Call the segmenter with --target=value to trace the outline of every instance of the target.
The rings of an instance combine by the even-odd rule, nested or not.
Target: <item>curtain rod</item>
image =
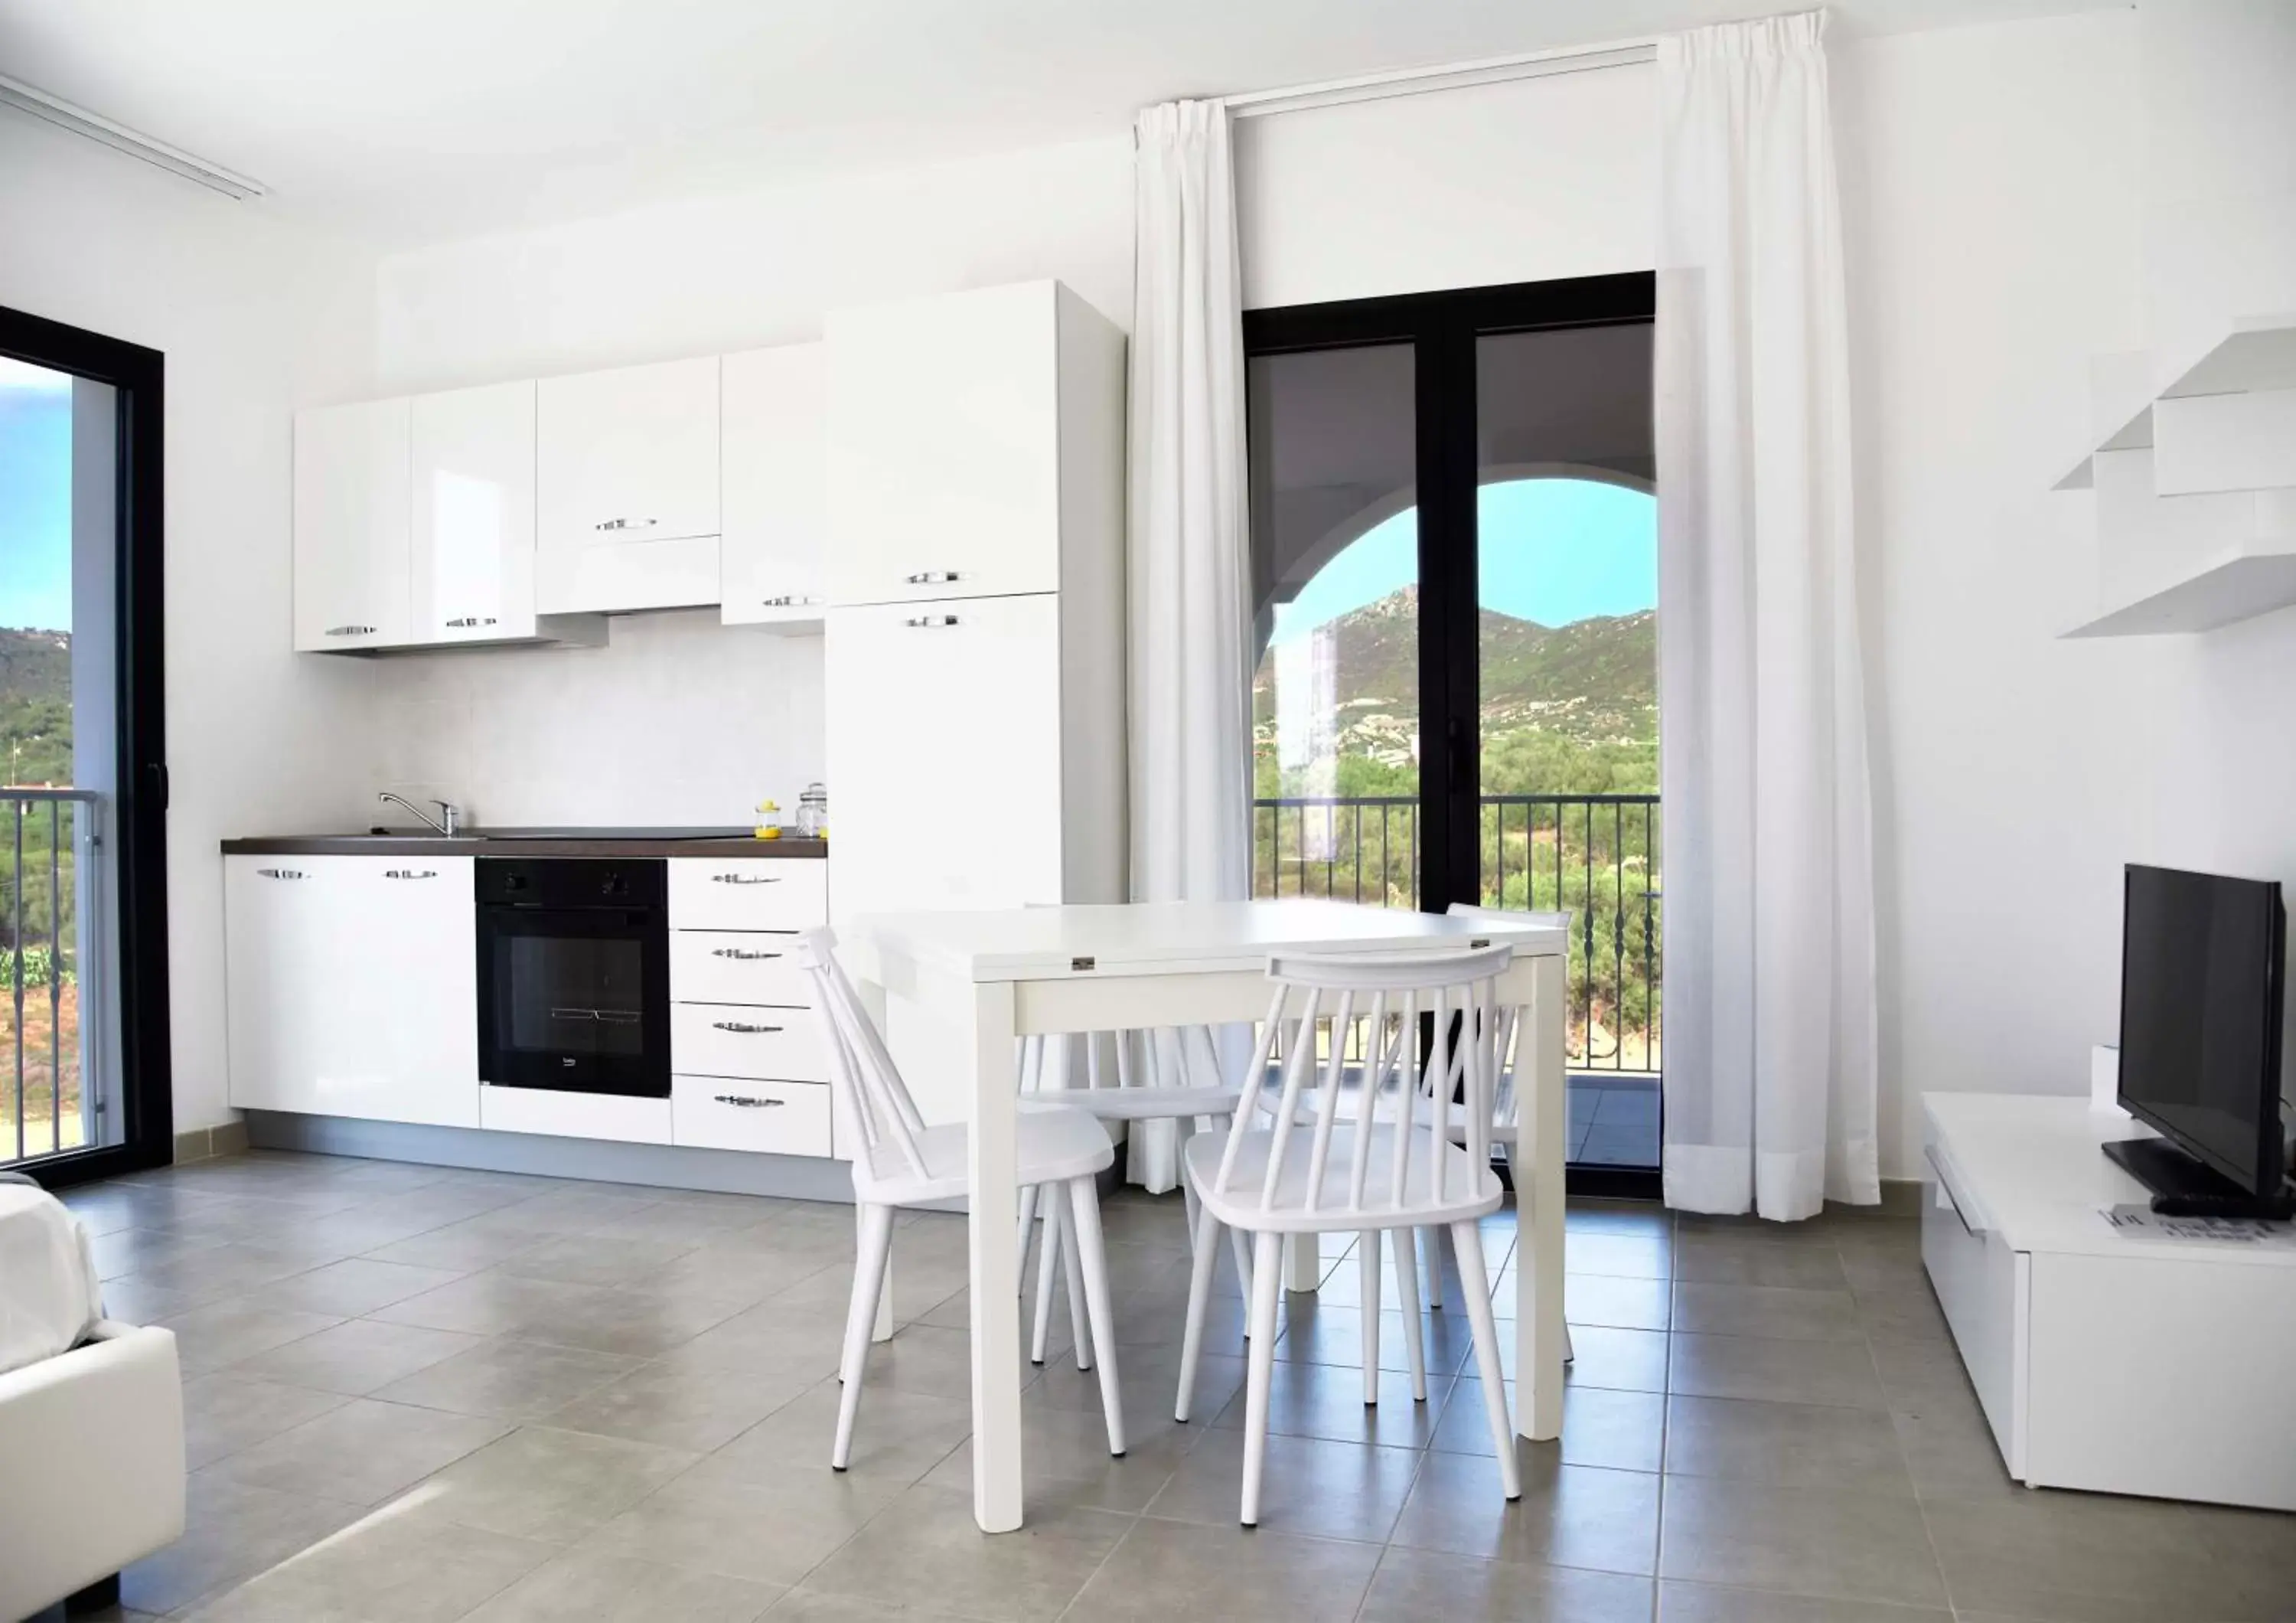
[[[1657,57],[1655,37],[1496,57],[1434,67],[1398,70],[1314,84],[1233,95],[1218,99],[1234,118],[1250,118],[1411,95],[1650,62]]]

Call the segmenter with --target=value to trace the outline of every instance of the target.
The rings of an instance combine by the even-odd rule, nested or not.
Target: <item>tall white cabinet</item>
[[[1123,523],[1124,338],[1113,325],[1060,284],[1042,282],[832,313],[826,328],[830,564],[825,630],[826,735],[840,874],[836,913],[1120,901],[1125,894]],[[965,1104],[940,1059],[946,1048],[914,1012],[889,1009],[890,1043],[930,1118],[961,1119]]]

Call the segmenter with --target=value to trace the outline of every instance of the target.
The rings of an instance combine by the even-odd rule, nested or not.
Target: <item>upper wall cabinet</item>
[[[547,614],[714,605],[719,598],[719,360],[711,357],[542,380],[537,386],[537,612]]]
[[[535,525],[536,385],[531,381],[418,396],[412,406],[413,531],[412,616],[414,640],[436,643],[530,638],[536,633],[534,576]]]
[[[722,617],[725,623],[761,624],[795,630],[819,630],[823,620],[825,514],[824,345],[814,343],[729,354],[722,358]]]
[[[1045,592],[1060,588],[1061,402],[1057,335],[1061,304],[1076,297],[1053,282],[1041,282],[832,313],[827,320],[829,499],[840,543],[830,559],[829,590],[832,604],[871,604]]]
[[[294,433],[293,551],[294,647],[299,651],[341,652],[403,645],[410,637],[410,400],[401,398],[299,412]]]

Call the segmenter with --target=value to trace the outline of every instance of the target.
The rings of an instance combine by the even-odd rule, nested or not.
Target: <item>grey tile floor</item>
[[[1571,1073],[1567,1079],[1569,1159],[1571,1163],[1613,1167],[1657,1167],[1660,1153],[1660,1085],[1655,1077],[1587,1073]]]
[[[898,1337],[874,1355],[850,1474],[826,1470],[851,1224],[847,1208],[261,1153],[122,1179],[68,1196],[95,1232],[115,1314],[172,1324],[181,1337],[193,1476],[186,1537],[125,1574],[125,1616],[376,1623],[559,1619],[926,1623],[938,1619],[1555,1619],[1578,1623],[1932,1623],[1944,1619],[2119,1623],[2296,1619],[2296,1518],[2021,1490],[2005,1479],[1922,1275],[1911,1223],[1843,1214],[1791,1227],[1698,1220],[1624,1205],[1573,1207],[1567,1243],[1577,1353],[1560,1445],[1521,1445],[1526,1497],[1502,1503],[1457,1308],[1432,1315],[1433,1389],[1414,1405],[1389,1332],[1377,1406],[1362,1403],[1355,1262],[1332,1241],[1322,1293],[1286,1298],[1262,1528],[1237,1528],[1242,1362],[1232,1350],[1207,1355],[1198,1423],[1169,1421],[1186,1265],[1177,1198],[1112,1197],[1107,1211],[1130,1454],[1106,1457],[1094,1380],[1058,1357],[1027,1387],[1029,1528],[986,1539],[970,1523],[964,1234],[954,1219],[917,1215],[896,1243]],[[1512,1215],[1492,1221],[1492,1256],[1512,1252]],[[1214,1328],[1232,1339],[1241,1304],[1228,1302]]]

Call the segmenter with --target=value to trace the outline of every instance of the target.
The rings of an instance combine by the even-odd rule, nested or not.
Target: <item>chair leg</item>
[[[1044,1200],[1043,1230],[1038,1250],[1037,1289],[1030,1356],[1033,1364],[1041,1366],[1046,1362],[1053,1298],[1061,1256],[1062,1203],[1057,1198]]]
[[[1016,1268],[1016,1294],[1024,1293],[1032,1241],[1035,1238],[1035,1226],[1039,1186],[1029,1185],[1020,1190],[1018,1226],[1018,1265]]]
[[[1425,1227],[1415,1231],[1427,1276],[1427,1306],[1431,1310],[1440,1310],[1444,1306],[1441,1228]]]
[[[1095,1179],[1086,1176],[1072,1180],[1068,1186],[1073,1223],[1072,1248],[1080,1264],[1091,1333],[1096,1347],[1099,1381],[1111,1455],[1120,1457],[1127,1452],[1105,1254]]]
[[[1470,1321],[1475,1355],[1487,1416],[1498,1462],[1505,1495],[1510,1502],[1521,1498],[1521,1487],[1512,1423],[1508,1413],[1496,1328],[1490,1300],[1490,1287],[1477,1223],[1470,1219],[1452,1223],[1451,1233]]]
[[[1188,1140],[1195,1131],[1193,1118],[1178,1118],[1175,1124],[1175,1152],[1179,1168],[1179,1183],[1183,1193],[1188,1238],[1192,1256],[1195,1240],[1200,1203],[1193,1184],[1187,1176],[1185,1157]]]
[[[1083,1273],[1079,1262],[1071,1223],[1072,1214],[1064,1214],[1059,1240],[1061,1269],[1065,1278],[1076,1364],[1079,1372],[1091,1370],[1095,1354],[1086,1298]]]
[[[1375,1405],[1378,1399],[1382,1237],[1378,1231],[1359,1232],[1357,1241],[1364,1401],[1367,1406]]]
[[[1403,1330],[1414,1402],[1425,1403],[1427,1391],[1424,1332],[1419,1301],[1418,1261],[1410,1230],[1395,1231],[1394,1264],[1398,1306],[1403,1317]]]
[[[1253,1252],[1251,1245],[1242,1230],[1229,1229],[1230,1240],[1239,1275],[1240,1289],[1247,1304],[1252,1299],[1254,1286]],[[1250,1339],[1249,1316],[1247,1313],[1246,1340]]]
[[[1263,1232],[1254,1236],[1253,1291],[1250,1307],[1251,1335],[1248,1363],[1247,1401],[1240,1519],[1245,1527],[1258,1526],[1261,1485],[1267,1447],[1277,1303],[1282,1288],[1282,1235]]]
[[[879,1294],[890,1259],[895,1212],[890,1206],[865,1206],[860,1214],[855,1274],[840,1363],[842,1387],[832,1462],[833,1471],[844,1471],[849,1464],[865,1369],[877,1311]]]
[[[1195,1380],[1212,1277],[1217,1260],[1218,1221],[1208,1210],[1200,1215],[1195,1233],[1189,1295],[1185,1315],[1178,1384],[1175,1407],[1175,1421],[1185,1424],[1191,1417]]]

